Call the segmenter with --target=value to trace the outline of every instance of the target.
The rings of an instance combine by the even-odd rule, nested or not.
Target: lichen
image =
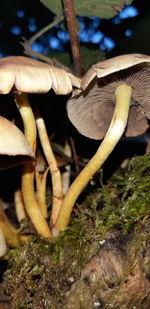
[[[37,237],[33,238],[28,244],[19,247],[10,251],[9,256],[9,267],[4,277],[8,287],[7,294],[11,295],[12,301],[12,309],[39,309],[54,309],[65,308],[67,299],[66,296],[74,282],[80,279],[82,269],[100,250],[102,242],[105,242],[105,238],[108,232],[112,229],[128,235],[135,234],[130,245],[131,249],[126,253],[131,255],[132,246],[138,254],[139,242],[136,243],[136,234],[135,229],[137,222],[139,225],[141,220],[149,214],[150,194],[150,156],[139,156],[130,160],[126,168],[120,167],[112,176],[106,185],[102,185],[101,173],[94,189],[92,189],[82,203],[74,210],[70,224],[67,230],[61,234],[58,238],[51,241]],[[123,276],[116,284],[121,286],[132,269],[132,260]],[[150,273],[149,264],[149,260],[145,259],[145,266],[147,273]],[[84,302],[84,291],[80,291],[82,296]],[[141,239],[140,247],[146,239]],[[97,298],[94,298],[92,303],[96,302]]]

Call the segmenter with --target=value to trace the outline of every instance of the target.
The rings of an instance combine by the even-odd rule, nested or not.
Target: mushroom
[[[15,126],[12,122],[1,116],[0,117],[0,166],[0,170],[6,169],[25,163],[30,161],[30,162],[34,160],[34,155],[32,150],[24,135],[20,130],[20,129]]]
[[[67,94],[71,92],[73,86],[80,87],[80,79],[62,69],[26,57],[14,56],[2,58],[0,60],[0,94],[7,94],[12,90],[17,105],[24,123],[25,135],[34,153],[36,149],[36,126],[35,119],[26,93],[46,93],[52,88],[56,94]],[[31,220],[34,226],[40,235],[47,237],[51,237],[51,232],[49,227],[39,208],[35,199],[34,192],[34,163],[24,165],[22,180],[22,190],[23,198],[25,206],[27,213]]]
[[[0,115],[0,170],[7,169],[24,163],[31,162],[35,160],[33,152],[23,133],[10,121]],[[1,199],[0,202],[0,256],[3,255],[3,251],[6,251],[5,241],[3,237],[3,231],[6,241],[9,245],[14,246],[19,243],[19,237],[15,228],[11,224],[8,219],[3,210]],[[2,228],[2,233],[1,231]]]
[[[148,127],[147,119],[150,119],[150,56],[139,54],[129,54],[116,57],[98,63],[92,66],[82,79],[81,85],[83,90],[75,91],[73,95],[69,100],[67,105],[68,115],[69,119],[81,134],[93,139],[104,139],[93,157],[71,185],[64,199],[55,225],[52,233],[56,235],[68,225],[72,209],[77,198],[95,172],[100,168],[114,148],[117,143],[123,134],[126,136],[136,136],[144,133]]]

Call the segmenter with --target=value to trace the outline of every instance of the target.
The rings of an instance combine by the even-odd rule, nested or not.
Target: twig
[[[23,45],[24,50],[24,54],[33,57],[31,56],[38,58],[43,61],[52,65],[53,65],[53,61],[52,59],[48,57],[43,54],[33,51],[29,45],[28,44],[28,40],[27,42],[24,38],[24,41],[21,42],[22,47]]]
[[[23,36],[22,38],[21,45],[23,46],[24,50],[24,54],[38,58],[43,61],[52,65],[54,65],[58,67],[62,68],[69,72],[72,72],[69,68],[65,66],[54,58],[52,59],[47,56],[37,52],[33,51],[31,45],[41,36],[46,32],[51,29],[57,24],[62,22],[64,20],[65,16],[63,15],[64,16],[60,16],[56,17],[54,21],[46,26],[40,30],[28,40],[26,40]]]
[[[29,47],[30,46],[31,46],[34,41],[35,41],[46,32],[51,29],[57,24],[63,21],[64,20],[64,16],[59,16],[55,18],[53,22],[49,24],[40,30],[27,41]]]
[[[61,63],[56,59],[55,58],[51,58],[43,54],[33,51],[31,47],[28,45],[28,41],[25,40],[27,39],[22,38],[23,42],[22,40],[21,45],[23,46],[24,50],[24,54],[26,55],[35,57],[47,63],[55,66],[65,70],[70,73],[73,73],[71,69]]]
[[[80,46],[78,37],[76,20],[74,8],[73,0],[63,0],[64,5],[64,9],[66,17],[67,25],[70,39],[72,54],[74,65],[74,73],[78,76],[82,76],[83,72],[83,66],[81,54]]]
[[[60,16],[56,17],[54,21],[46,26],[40,30],[28,40],[26,40],[23,36],[22,38],[21,45],[23,46],[24,50],[24,54],[26,55],[35,57],[43,61],[52,65],[54,65],[67,71],[72,73],[72,70],[65,66],[57,60],[55,58],[51,58],[43,54],[33,51],[31,45],[41,36],[46,32],[51,29],[57,24],[62,22],[64,20],[65,16],[63,15],[64,16]]]

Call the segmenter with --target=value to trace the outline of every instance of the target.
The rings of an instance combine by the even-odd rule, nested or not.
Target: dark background
[[[43,6],[39,0],[22,1],[16,0],[0,0],[0,55],[19,55],[23,53],[23,49],[20,44],[21,37],[29,38],[37,31],[52,21],[54,16],[47,8]],[[110,54],[120,54],[128,52],[140,52],[148,54],[150,53],[149,31],[150,25],[150,2],[146,0],[136,0],[131,4],[137,9],[139,14],[132,18],[122,19],[121,23],[117,24],[114,23],[114,19],[106,20],[105,19],[101,20],[100,26],[96,30],[100,29],[104,34],[106,36],[110,37],[115,43],[115,48],[107,53]],[[49,48],[49,36],[57,37],[58,28],[55,28],[39,40],[45,49]],[[126,28],[132,30],[132,35],[126,38],[125,32]],[[91,20],[87,18],[84,19],[87,30],[90,26]],[[94,44],[92,47],[98,48],[98,44]],[[20,16],[20,11],[23,12],[24,16]],[[60,46],[62,43],[60,39]],[[57,45],[57,51],[59,48]],[[55,43],[51,45],[55,45]]]
[[[54,15],[37,0],[24,1],[14,0],[0,0],[0,56],[15,55],[23,55],[23,49],[20,43],[22,37],[29,38],[36,32],[53,20]],[[103,19],[95,31],[100,30],[104,36],[112,40],[114,46],[110,47],[101,48],[103,41],[99,44],[93,44],[83,39],[81,45],[85,45],[89,48],[97,50],[103,49],[106,58],[120,54],[129,53],[144,53],[150,55],[150,42],[149,38],[150,20],[150,2],[146,0],[133,1],[132,5],[138,10],[138,16],[122,19],[118,25],[113,19],[107,20]],[[77,154],[81,157],[90,158],[96,150],[100,142],[91,140],[80,135],[74,128],[69,121],[66,114],[66,102],[69,96],[56,96],[53,91],[44,95],[31,95],[30,99],[33,105],[37,104],[45,120],[49,136],[54,135],[54,141],[61,144],[63,147],[66,136],[72,136],[75,143]],[[130,142],[126,140],[119,143],[105,165],[104,172],[104,178],[109,176],[124,158],[145,152],[146,143],[143,139],[140,143],[132,138]],[[38,45],[36,45],[37,50],[50,55],[56,52],[51,48],[55,46],[58,53],[69,52],[69,43],[66,39],[63,41],[58,34],[60,27],[56,27],[47,33],[37,41]],[[0,104],[1,114],[10,120],[15,119],[17,125],[22,126],[19,114],[11,95],[0,95]],[[91,26],[92,20],[89,18],[80,18],[85,24],[84,28],[88,30]],[[2,183],[0,190],[5,197],[6,184]],[[6,177],[8,182],[8,176],[11,182],[11,175],[8,170]],[[131,36],[126,36],[126,30],[131,30]],[[17,12],[24,12],[21,18],[21,13]],[[1,178],[4,172],[1,172]],[[14,188],[11,189],[13,193]]]

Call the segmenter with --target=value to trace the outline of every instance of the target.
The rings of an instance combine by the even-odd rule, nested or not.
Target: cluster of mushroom
[[[35,196],[35,190],[34,185],[36,165],[36,147],[37,131],[36,126],[37,126],[41,143],[51,171],[55,170],[54,181],[54,193],[51,224],[54,224],[63,198],[61,184],[61,176],[57,167],[56,161],[52,151],[43,119],[39,114],[35,117],[27,95],[29,93],[46,93],[52,88],[56,94],[66,95],[73,91],[72,90],[73,86],[80,87],[80,79],[63,69],[34,60],[26,57],[15,56],[11,56],[0,59],[0,93],[5,94],[12,93],[21,116],[24,126],[24,134],[11,122],[0,116],[0,136],[1,140],[0,147],[0,160],[1,168],[7,168],[24,163],[23,167],[21,191],[16,194],[15,202],[17,203],[16,208],[19,213],[24,211],[28,215],[38,234],[45,237],[52,237],[51,229],[46,219],[47,214],[44,211],[42,206],[44,195],[38,202]],[[12,229],[5,216],[5,220],[2,220],[0,215],[0,227],[2,228],[7,242],[7,236]],[[45,179],[47,171],[46,170],[44,177]],[[43,190],[43,196],[45,191]],[[7,223],[4,225],[4,221]]]
[[[0,93],[5,94],[12,92],[17,106],[23,119],[25,136],[24,139],[24,151],[20,154],[33,159],[24,164],[22,179],[22,192],[24,208],[38,233],[45,237],[55,236],[67,227],[73,207],[79,195],[90,179],[102,165],[112,151],[122,135],[131,136],[135,136],[143,134],[148,128],[147,119],[150,119],[150,109],[149,105],[150,93],[150,57],[142,54],[133,54],[120,56],[100,62],[90,68],[88,72],[83,76],[82,80],[67,72],[62,69],[24,57],[7,57],[0,60]],[[48,138],[44,122],[40,115],[36,115],[36,121],[26,93],[46,93],[52,88],[56,94],[68,94],[72,91],[73,86],[80,89],[74,91],[72,96],[69,100],[67,106],[68,116],[70,120],[80,133],[92,139],[104,139],[96,153],[72,184],[63,200],[61,187],[61,176],[57,167]],[[36,145],[36,123],[38,128],[40,140],[47,160],[49,163],[51,171],[54,170],[57,176],[54,180],[57,193],[53,192],[53,204],[51,221],[50,226],[47,222],[47,215],[43,212],[41,207],[35,197],[34,186],[35,169]],[[1,120],[0,118],[0,135],[1,133]]]

